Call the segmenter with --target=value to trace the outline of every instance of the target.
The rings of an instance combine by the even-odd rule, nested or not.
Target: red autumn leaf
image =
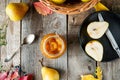
[[[20,80],[27,80],[27,76],[23,76],[18,79]]]
[[[12,80],[10,78],[6,78],[3,80]]]
[[[52,14],[52,10],[50,9],[45,5],[41,2],[37,2],[33,3],[33,4],[36,10],[39,14],[45,15]]]
[[[4,80],[7,76],[7,72],[3,72],[5,73],[0,73],[0,80]]]
[[[20,79],[18,80],[33,80],[33,75],[32,74],[28,74],[28,75],[20,77]]]
[[[28,74],[28,80],[33,80],[33,75],[32,74]]]
[[[15,70],[11,76],[11,80],[16,79],[19,75],[17,69],[16,72]]]

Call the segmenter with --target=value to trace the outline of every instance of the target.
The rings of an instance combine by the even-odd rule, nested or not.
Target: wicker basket
[[[70,3],[66,4],[63,4],[59,5],[55,4],[49,0],[41,0],[43,4],[44,4],[49,8],[58,13],[65,14],[77,14],[87,10],[91,8],[96,4],[97,4],[97,2],[101,1],[99,0],[90,0],[90,1],[85,3],[81,2],[73,4],[68,4]]]

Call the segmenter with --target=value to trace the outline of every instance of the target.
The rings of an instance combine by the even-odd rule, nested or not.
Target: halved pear
[[[104,21],[102,22],[93,22],[88,25],[87,30],[89,36],[94,39],[98,39],[102,37],[108,28],[109,24],[108,22]]]
[[[103,46],[102,45],[99,41],[93,40],[89,42],[88,42],[85,47],[85,50],[88,55],[97,61],[101,61],[103,57]]]

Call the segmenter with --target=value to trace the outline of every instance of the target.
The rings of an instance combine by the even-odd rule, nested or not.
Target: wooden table
[[[0,59],[4,67],[4,69],[9,69],[12,63],[15,67],[15,65],[20,65],[23,71],[25,71],[28,73],[33,73],[35,76],[35,80],[42,80],[41,73],[41,67],[38,61],[43,57],[44,59],[44,65],[57,69],[60,73],[61,77],[60,80],[80,80],[80,75],[89,73],[93,73],[95,71],[96,63],[96,62],[92,60],[87,56],[85,55],[80,47],[80,45],[78,39],[78,35],[80,26],[83,21],[89,14],[94,12],[95,10],[93,9],[77,15],[63,15],[55,13],[51,15],[47,16],[43,16],[38,14],[35,10],[32,4],[31,0],[0,0],[0,8],[1,12],[0,13],[5,14],[4,12],[5,8],[6,5],[11,2],[24,2],[29,3],[30,7],[30,9],[27,14],[22,21],[16,22],[10,22],[7,29],[7,45],[5,46],[0,47]],[[55,60],[45,58],[41,53],[39,47],[40,42],[43,36],[48,33],[52,33],[53,32],[57,32],[57,33],[62,35],[66,38],[67,42],[67,50],[65,54],[61,57],[57,59],[53,59]],[[102,66],[103,74],[103,80],[120,80],[120,59],[118,59],[111,62],[103,63],[99,64]],[[7,63],[4,62],[4,60],[7,55],[11,56],[19,47],[22,42],[24,37],[31,33],[33,33],[37,35],[37,40],[31,45],[25,45],[20,49],[19,54],[16,55],[13,60]],[[106,5],[109,9],[117,13],[119,13],[120,11],[120,1],[118,0],[102,0],[102,3]]]

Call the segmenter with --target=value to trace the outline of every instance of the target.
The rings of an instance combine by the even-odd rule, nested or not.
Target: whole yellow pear
[[[67,0],[50,0],[56,4],[62,4]]]
[[[80,0],[83,2],[89,2],[91,0]]]
[[[25,15],[29,8],[29,6],[25,3],[9,3],[6,8],[6,13],[12,21],[18,21],[22,19]]]
[[[44,67],[42,67],[41,71],[43,80],[59,80],[59,74],[55,69]]]

